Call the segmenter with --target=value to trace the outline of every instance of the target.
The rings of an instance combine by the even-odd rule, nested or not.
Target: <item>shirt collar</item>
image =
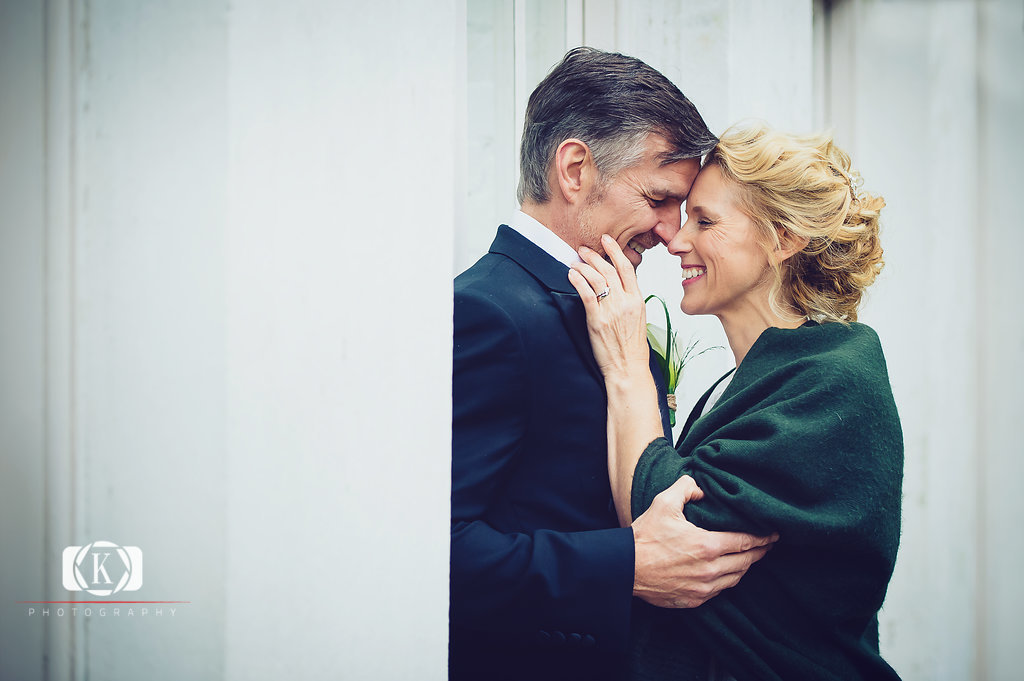
[[[549,255],[568,267],[572,264],[582,262],[577,252],[573,248],[554,233],[534,218],[520,211],[516,211],[507,224],[513,229]]]

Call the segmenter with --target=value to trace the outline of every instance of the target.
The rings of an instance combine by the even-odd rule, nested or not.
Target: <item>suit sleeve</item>
[[[499,531],[486,522],[488,503],[501,492],[521,453],[530,419],[530,374],[519,330],[505,311],[482,295],[456,294],[455,307],[453,382],[453,433],[451,559],[451,624],[472,630],[508,632],[529,639],[555,631],[589,636],[598,646],[623,647],[627,638],[633,580],[633,537],[631,527],[570,533],[540,530],[529,533]]]

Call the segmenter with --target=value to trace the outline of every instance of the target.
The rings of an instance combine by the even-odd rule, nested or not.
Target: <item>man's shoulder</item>
[[[516,261],[503,254],[490,252],[484,255],[476,263],[456,277],[454,281],[454,293],[456,298],[482,296],[492,299],[513,302],[522,298],[546,294],[547,290],[532,274]]]
[[[500,286],[501,281],[507,278],[517,279],[526,274],[525,270],[514,261],[503,254],[488,252],[481,257],[471,266],[455,277],[454,282],[455,291],[494,287]]]
[[[502,254],[489,253],[457,277],[454,284],[454,311],[457,333],[465,324],[476,325],[482,323],[497,325],[510,325],[524,332],[541,327],[545,328],[559,319],[557,308],[553,304],[551,291],[529,272],[514,260]]]

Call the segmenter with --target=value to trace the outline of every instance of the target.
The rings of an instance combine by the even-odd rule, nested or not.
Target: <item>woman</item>
[[[688,196],[686,222],[667,248],[681,259],[684,313],[716,315],[722,323],[737,366],[706,393],[690,416],[676,449],[663,438],[653,381],[648,368],[644,305],[632,267],[612,239],[602,242],[612,264],[586,248],[570,276],[585,305],[593,349],[604,374],[608,398],[609,471],[619,520],[625,525],[651,505],[656,495],[682,476],[692,476],[704,495],[684,508],[688,520],[708,529],[780,535],[777,545],[734,587],[694,610],[662,610],[639,602],[634,613],[631,663],[634,679],[710,679],[868,679],[899,678],[879,655],[877,618],[893,568],[899,536],[903,451],[902,434],[879,341],[872,329],[856,322],[861,296],[882,268],[878,218],[883,199],[858,192],[848,156],[826,136],[796,138],[761,126],[727,132],[707,159]]]

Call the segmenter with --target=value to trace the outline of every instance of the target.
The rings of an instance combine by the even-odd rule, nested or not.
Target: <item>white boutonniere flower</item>
[[[645,304],[655,298],[660,302],[665,314],[666,329],[651,323],[647,323],[647,337],[665,381],[669,409],[670,426],[676,426],[676,391],[685,366],[689,361],[712,349],[718,348],[722,346],[711,346],[698,351],[700,341],[691,338],[684,350],[680,350],[676,332],[672,327],[671,318],[665,301],[658,296],[652,294],[645,299]]]

